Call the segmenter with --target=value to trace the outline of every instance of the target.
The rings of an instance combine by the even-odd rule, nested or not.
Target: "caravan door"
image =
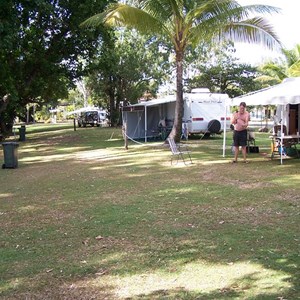
[[[298,122],[298,106],[300,105],[296,104],[298,105],[289,105],[289,134],[294,135],[292,134],[297,134],[298,131],[299,133]]]

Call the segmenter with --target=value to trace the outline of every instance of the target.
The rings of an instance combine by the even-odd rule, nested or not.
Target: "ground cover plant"
[[[250,164],[231,164],[230,146],[232,137],[228,133],[226,155],[222,157],[222,135],[206,139],[193,138],[186,142],[192,151],[193,164],[186,166],[181,163],[170,166],[170,152],[162,142],[156,141],[146,145],[129,142],[129,149],[125,150],[120,129],[88,127],[74,130],[72,125],[27,125],[26,142],[19,142],[19,168],[0,170],[0,218],[1,222],[0,241],[0,299],[296,299],[300,297],[299,282],[299,171],[300,159],[285,159],[281,167],[278,158],[270,160],[270,143],[267,133],[256,133],[256,143],[260,148],[260,153],[249,154]],[[0,161],[4,157],[1,150]]]

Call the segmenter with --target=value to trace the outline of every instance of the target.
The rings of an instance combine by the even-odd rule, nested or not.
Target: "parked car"
[[[81,113],[78,118],[78,127],[82,127],[80,126],[86,127],[86,125],[96,126],[98,127],[104,123],[106,119],[106,112],[104,111],[94,110],[92,111],[86,111]]]

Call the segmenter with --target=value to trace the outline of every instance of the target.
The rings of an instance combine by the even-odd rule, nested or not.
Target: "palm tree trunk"
[[[176,55],[176,98],[175,115],[173,127],[169,136],[174,139],[176,143],[180,142],[182,129],[182,121],[184,109],[183,94],[183,52],[177,50]]]

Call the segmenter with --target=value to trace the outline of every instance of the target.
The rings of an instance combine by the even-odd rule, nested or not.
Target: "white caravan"
[[[227,94],[210,93],[208,89],[200,88],[202,89],[193,89],[192,92],[184,95],[184,114],[183,123],[187,125],[188,134],[197,134],[201,133],[208,136],[212,133],[220,133],[224,131],[224,122],[226,125],[226,129],[229,129],[230,123],[230,116],[226,116],[226,107],[229,103],[229,98]]]
[[[226,124],[226,130],[228,130],[230,125],[230,116],[226,116],[226,107],[229,107],[229,98],[227,94],[210,93],[208,89],[193,89],[191,93],[184,94],[184,106],[183,131],[184,135],[201,134],[207,135],[224,132],[224,124]],[[174,122],[175,112],[176,96],[172,95],[164,98],[141,102],[137,104],[123,107],[122,112],[123,124],[126,129],[127,136],[132,139],[147,139],[159,137],[166,137],[171,130]],[[166,134],[161,134],[162,128]]]

